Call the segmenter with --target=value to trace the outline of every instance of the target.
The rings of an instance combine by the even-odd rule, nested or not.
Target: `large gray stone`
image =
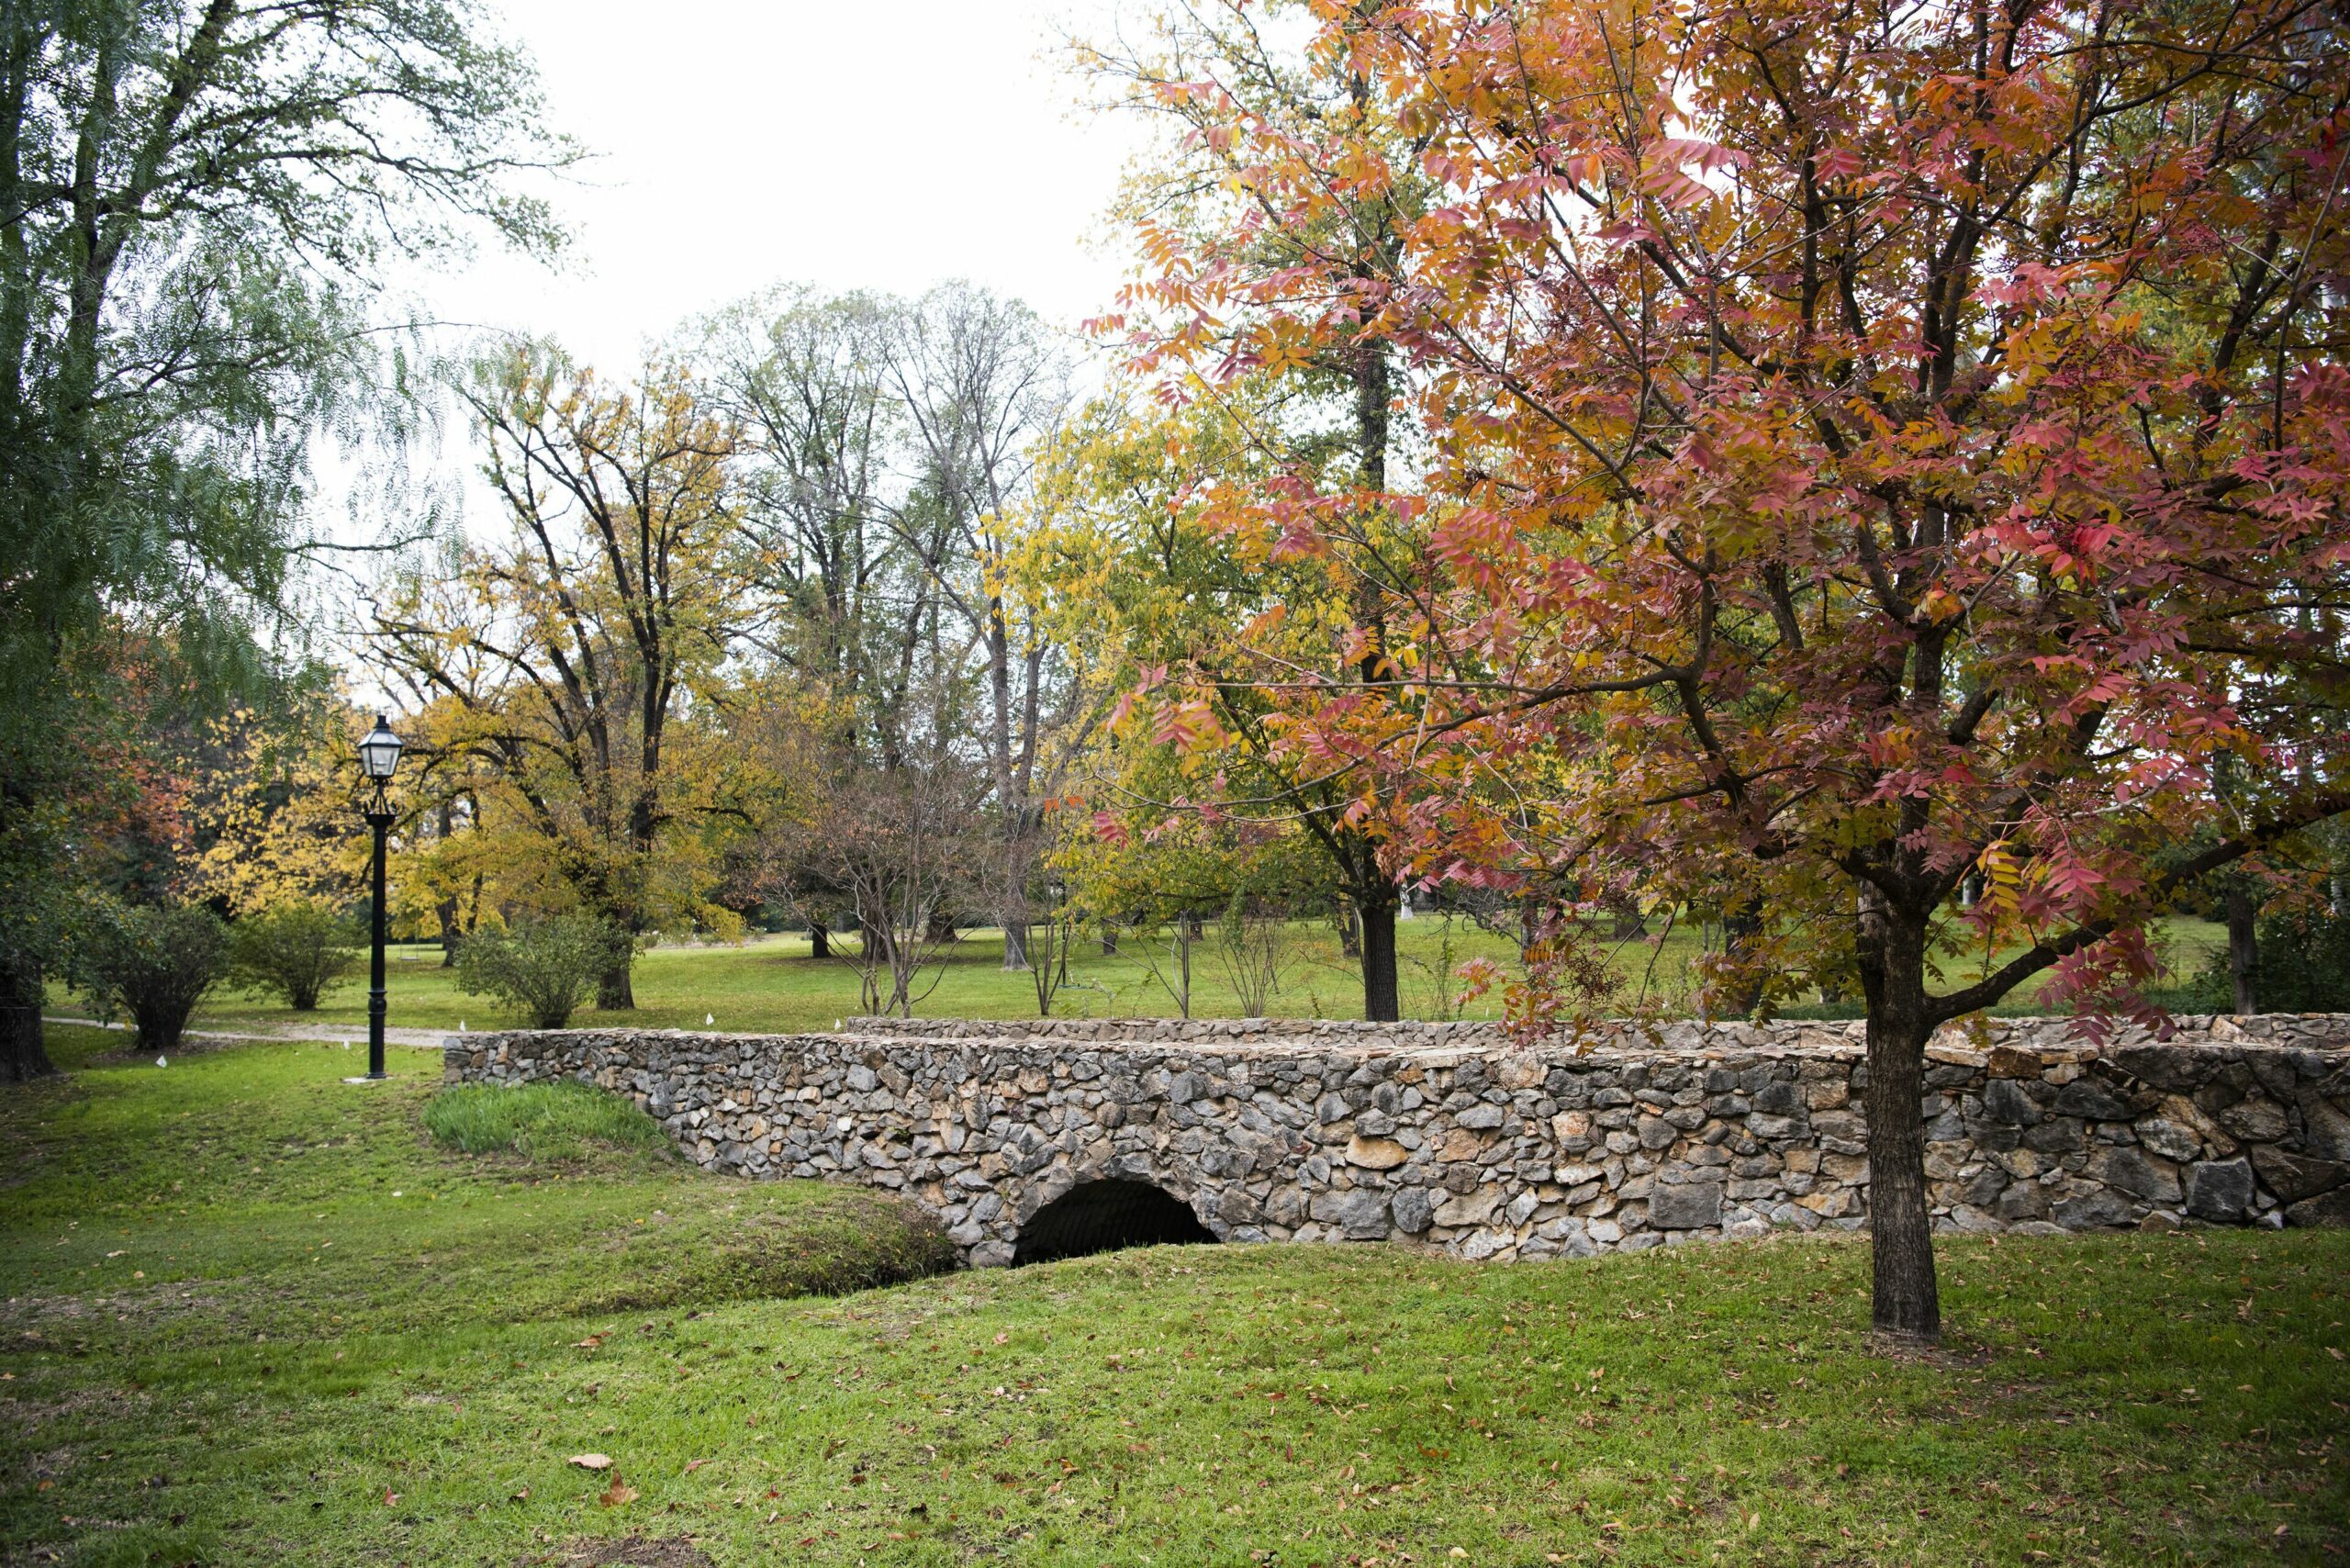
[[[2175,1168],[2163,1161],[2150,1158],[2134,1147],[2121,1146],[2103,1148],[2092,1159],[2091,1169],[2098,1178],[2117,1190],[2153,1202],[2174,1204],[2181,1198],[2181,1186]]]
[[[2350,1166],[2328,1159],[2304,1158],[2267,1146],[2254,1148],[2251,1158],[2261,1182],[2281,1200],[2290,1203],[2312,1197],[2350,1182]]]
[[[2121,1194],[2104,1188],[2093,1188],[2066,1197],[2053,1205],[2051,1212],[2056,1224],[2068,1230],[2085,1230],[2134,1224],[2142,1207]]]
[[[2175,1162],[2192,1161],[2202,1154],[2202,1141],[2192,1130],[2166,1118],[2157,1116],[2143,1119],[2135,1124],[2134,1129],[2142,1144],[2154,1153]]]
[[[2247,1218],[2255,1199],[2255,1174],[2249,1160],[2240,1158],[2229,1160],[2201,1162],[2188,1167],[2186,1183],[2186,1208],[2191,1215],[2214,1223],[2237,1225]]]
[[[1391,1200],[1391,1211],[1395,1227],[1404,1234],[1417,1235],[1427,1230],[1432,1221],[1434,1205],[1427,1188],[1406,1187],[1397,1192]]]
[[[1985,1086],[1982,1097],[1986,1116],[2000,1125],[2019,1127],[2034,1125],[2041,1119],[2042,1110],[2016,1080],[2002,1078],[1990,1080]]]
[[[2304,1126],[2304,1148],[2307,1153],[2318,1159],[2341,1163],[2350,1163],[2350,1117],[2314,1090],[2308,1090],[2299,1097]]]
[[[1721,1223],[1723,1187],[1720,1182],[1706,1182],[1654,1187],[1650,1197],[1650,1223],[1660,1229],[1688,1229],[1709,1228]]]
[[[1501,1201],[1498,1188],[1483,1187],[1468,1193],[1450,1195],[1435,1208],[1432,1217],[1435,1224],[1447,1226],[1483,1226]]]
[[[2057,1098],[2055,1110],[2061,1114],[2099,1121],[2127,1120],[2132,1114],[2130,1106],[2104,1085],[2092,1079],[2084,1077],[2064,1086]]]
[[[1389,1233],[1387,1195],[1376,1189],[1358,1189],[1317,1194],[1308,1206],[1311,1218],[1338,1227],[1351,1239],[1378,1239]]]
[[[2288,1224],[2297,1226],[2350,1227],[2350,1186],[2344,1186],[2294,1204],[2285,1211]]]

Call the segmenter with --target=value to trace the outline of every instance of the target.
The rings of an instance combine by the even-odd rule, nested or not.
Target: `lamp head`
[[[379,713],[373,730],[359,743],[358,749],[363,774],[381,787],[391,778],[397,767],[403,745],[401,739],[390,729],[385,717]]]

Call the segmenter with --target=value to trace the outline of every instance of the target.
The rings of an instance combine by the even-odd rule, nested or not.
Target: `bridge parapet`
[[[1473,1259],[1538,1258],[1865,1223],[1867,1182],[1861,1026],[1833,1024],[1606,1025],[1579,1040],[1516,1049],[1494,1025],[1158,1020],[1002,1022],[853,1019],[834,1034],[765,1036],[593,1030],[471,1035],[445,1042],[449,1080],[496,1083],[572,1078],[632,1095],[705,1167],[748,1175],[845,1179],[898,1191],[936,1211],[970,1263],[1005,1264],[1037,1211],[1092,1181],[1149,1183],[1174,1196],[1223,1240],[1413,1241]],[[2009,1020],[1937,1036],[1927,1070],[1928,1169],[1936,1226],[1947,1229],[2055,1231],[2135,1224],[2350,1224],[2350,1016],[2186,1019],[2167,1044],[2132,1031],[2099,1047],[2075,1038],[2062,1021]]]

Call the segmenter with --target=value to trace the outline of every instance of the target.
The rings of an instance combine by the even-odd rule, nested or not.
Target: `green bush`
[[[135,1024],[139,1048],[166,1051],[177,1048],[188,1019],[207,991],[228,972],[230,937],[223,921],[200,905],[163,908],[128,905],[109,900],[89,906],[78,924],[73,963],[73,980],[103,1020],[126,1013]]]
[[[2321,909],[2281,912],[2263,916],[2256,924],[2255,1003],[2262,1012],[2350,1012],[2350,915],[2336,915]],[[2221,946],[2204,969],[2178,990],[2162,994],[2157,999],[2177,1012],[2225,1014],[2233,1008],[2233,988],[2227,950]]]
[[[535,1028],[561,1028],[593,991],[599,975],[609,967],[625,938],[607,924],[586,914],[573,913],[520,922],[503,931],[484,931],[465,939],[458,947],[457,983],[467,994],[487,995],[518,1012]]]
[[[453,1086],[437,1093],[423,1109],[424,1125],[437,1144],[469,1154],[513,1153],[534,1159],[574,1164],[600,1150],[635,1151],[664,1146],[666,1134],[655,1120],[627,1099],[576,1082],[553,1082],[504,1087],[476,1085]]]
[[[360,958],[357,926],[323,902],[311,898],[283,901],[264,913],[241,920],[232,927],[230,980],[243,991],[280,994],[294,1011],[315,1011],[322,993],[356,969]]]

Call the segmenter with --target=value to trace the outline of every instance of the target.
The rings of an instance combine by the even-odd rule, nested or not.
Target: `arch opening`
[[[1084,1183],[1041,1207],[1021,1231],[1014,1247],[1013,1267],[1129,1248],[1167,1244],[1214,1243],[1217,1238],[1182,1202],[1155,1185],[1132,1180],[1104,1179]]]

